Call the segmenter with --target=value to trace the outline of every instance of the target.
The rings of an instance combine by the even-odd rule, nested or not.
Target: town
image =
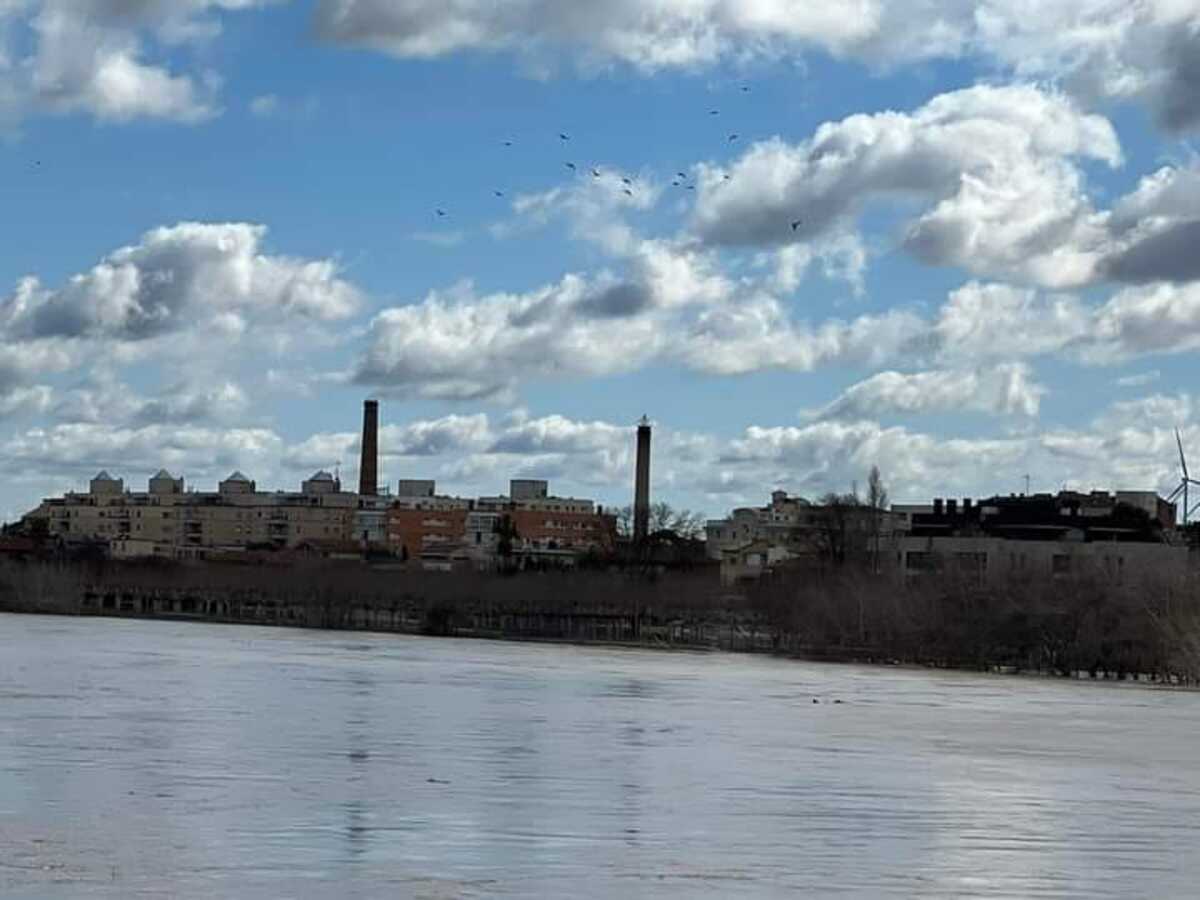
[[[468,498],[440,495],[435,480],[401,479],[394,489],[378,484],[379,402],[365,401],[358,491],[346,490],[338,475],[321,470],[302,482],[299,492],[263,491],[242,472],[232,472],[213,492],[188,489],[183,478],[163,470],[151,477],[145,491],[128,490],[123,480],[103,470],[92,479],[87,492],[47,499],[11,530],[5,547],[8,554],[49,547],[65,554],[129,561],[146,559],[287,564],[301,559],[362,560],[379,565],[401,564],[424,571],[505,571],[571,567],[622,560],[668,567],[679,563],[710,570],[723,587],[737,587],[779,572],[850,563],[903,584],[950,571],[980,586],[1005,580],[1097,574],[1114,584],[1136,584],[1145,576],[1185,578],[1197,556],[1197,529],[1189,524],[1187,468],[1179,489],[1180,507],[1153,491],[1133,490],[1015,494],[979,499],[934,499],[927,505],[889,504],[878,471],[872,473],[868,496],[830,494],[812,501],[776,489],[764,507],[734,509],[727,518],[679,526],[666,504],[651,504],[651,424],[646,418],[637,426],[633,505],[623,510],[606,509],[589,499],[554,496],[547,480],[513,479],[506,494]]]

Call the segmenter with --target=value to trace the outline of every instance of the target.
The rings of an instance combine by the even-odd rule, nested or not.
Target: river
[[[716,897],[1195,897],[1200,880],[1200,695],[1138,686],[804,663],[726,654],[681,653],[142,621],[0,615],[0,897],[31,898]]]

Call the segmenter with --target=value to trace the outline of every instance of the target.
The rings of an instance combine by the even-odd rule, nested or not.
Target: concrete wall
[[[1114,584],[1138,584],[1150,579],[1173,579],[1185,577],[1188,567],[1188,548],[1159,543],[1105,542],[1023,541],[994,538],[945,537],[903,537],[892,543],[889,567],[907,579],[955,573],[981,584],[996,585],[1011,581],[1092,576],[1103,578]]]

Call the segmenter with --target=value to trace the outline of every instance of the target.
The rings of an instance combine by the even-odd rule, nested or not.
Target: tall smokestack
[[[366,400],[364,404],[364,415],[361,445],[360,477],[359,494],[367,496],[378,495],[378,400]]]
[[[650,421],[644,415],[637,428],[637,446],[634,515],[634,541],[639,544],[645,541],[648,535],[650,508],[650,472],[651,428]]]

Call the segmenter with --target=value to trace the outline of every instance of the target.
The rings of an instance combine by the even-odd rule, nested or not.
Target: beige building
[[[102,471],[91,481],[87,494],[69,493],[61,498],[48,499],[25,518],[45,520],[49,536],[71,543],[90,541],[106,543],[113,557],[130,558],[151,556],[198,557],[215,550],[234,551],[255,547],[289,548],[316,541],[346,541],[351,539],[358,505],[358,496],[342,492],[339,481],[322,471],[305,481],[300,492],[258,492],[255,482],[236,471],[220,483],[216,492],[185,491],[184,480],[162,470],[151,479],[146,492],[126,491],[123,482]]]
[[[771,502],[763,507],[737,508],[725,519],[709,520],[706,525],[706,552],[711,559],[720,560],[730,573],[728,579],[739,577],[736,573],[754,568],[761,556],[763,568],[768,568],[786,560],[818,553],[823,546],[830,528],[836,527],[844,531],[843,538],[847,546],[865,552],[873,541],[877,528],[881,543],[886,543],[901,527],[902,517],[884,509],[874,512],[869,507],[846,507],[835,513],[829,508],[777,490],[771,494]],[[738,561],[744,559],[751,561],[748,566]]]
[[[25,519],[45,521],[48,535],[69,544],[95,543],[104,545],[112,557],[126,559],[151,557],[192,558],[249,550],[331,546],[384,547],[399,553],[402,546],[410,557],[424,555],[431,544],[449,547],[480,565],[493,564],[499,543],[496,527],[504,517],[516,522],[519,537],[515,549],[523,554],[541,550],[571,554],[612,547],[610,523],[591,500],[550,496],[546,481],[514,480],[510,495],[475,500],[437,495],[435,481],[401,481],[401,496],[364,496],[343,491],[339,478],[322,470],[303,481],[299,492],[264,492],[242,472],[233,472],[212,491],[187,490],[183,480],[164,470],[151,477],[146,491],[129,491],[122,481],[103,471],[91,480],[88,491],[46,500]]]

